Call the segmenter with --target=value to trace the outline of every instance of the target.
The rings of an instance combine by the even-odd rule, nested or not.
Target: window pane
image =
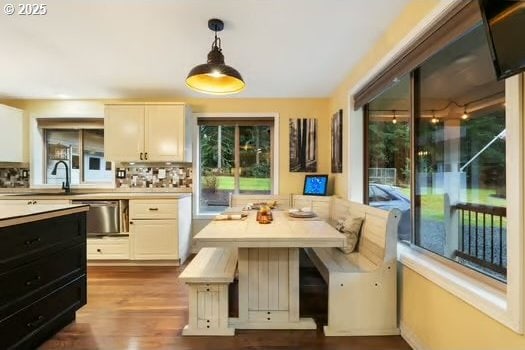
[[[111,170],[111,165],[106,166],[106,161],[104,157],[104,129],[90,129],[83,131],[83,156],[84,164],[83,168],[84,178],[84,182],[88,183],[97,182],[111,182],[112,180],[113,174]]]
[[[200,151],[199,149],[200,161],[200,195],[199,212],[203,213],[223,211],[229,204],[229,195],[234,191],[235,183],[234,175],[235,159],[235,127],[229,126],[201,125],[199,128]]]
[[[479,26],[434,56],[420,68],[420,112],[416,120],[416,199],[415,220],[416,244],[443,256],[497,278],[505,280],[506,270],[506,212],[505,189],[505,127],[504,82],[496,81],[487,44],[483,32],[483,28]]]
[[[239,126],[240,138],[240,147],[239,151],[240,159],[240,167],[239,192],[246,194],[271,194],[271,128],[268,126]]]
[[[63,160],[68,165],[71,184],[80,184],[79,144],[79,130],[60,130],[46,129],[45,133],[47,158],[46,159],[46,183],[59,185],[66,181],[66,174],[64,164],[58,164],[56,171],[56,175],[51,174],[55,165],[59,160]]]
[[[398,237],[402,240],[410,240],[411,234],[410,209],[410,135],[409,112],[409,76],[402,79],[371,102],[368,106],[367,152],[368,158],[368,203],[372,206],[387,210],[395,208],[401,210],[402,214],[398,229]]]

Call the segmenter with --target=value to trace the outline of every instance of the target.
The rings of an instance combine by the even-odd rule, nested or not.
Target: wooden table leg
[[[231,326],[241,329],[316,329],[316,325],[312,318],[299,318],[299,248],[239,248],[239,257],[238,261],[239,271],[239,319],[230,319]]]

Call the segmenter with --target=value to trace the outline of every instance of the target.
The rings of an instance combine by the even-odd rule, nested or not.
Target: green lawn
[[[267,178],[250,178],[240,177],[240,189],[246,191],[267,191],[271,190],[271,179]],[[219,190],[224,190],[226,191],[234,189],[234,176],[217,176],[218,185],[217,188]]]
[[[444,218],[444,195],[434,194],[426,194],[421,196],[422,212],[424,218],[434,220],[442,221]],[[469,189],[466,191],[467,197],[467,202],[493,206],[504,207],[506,206],[506,200],[501,198],[494,197],[495,189]],[[399,190],[409,197],[410,195],[410,188],[402,188]]]

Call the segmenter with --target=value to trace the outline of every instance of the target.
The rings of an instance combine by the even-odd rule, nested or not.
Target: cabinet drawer
[[[177,200],[131,200],[129,204],[130,210],[130,219],[176,219],[177,215],[178,207]]]
[[[84,243],[76,246],[66,249],[55,254],[38,259],[30,263],[0,275],[0,285],[5,286],[9,286],[9,288],[0,288],[0,312],[8,302],[24,299],[30,294],[47,287],[56,282],[62,279],[73,279],[85,274],[85,267],[86,251]]]
[[[122,259],[129,259],[129,237],[116,238],[110,237],[112,238],[94,239],[87,239],[87,256],[89,260],[98,260],[111,259],[115,260]]]
[[[0,272],[15,266],[16,262],[31,256],[35,258],[43,254],[47,254],[53,251],[53,249],[84,242],[86,238],[86,228],[85,230],[86,217],[86,213],[80,213],[27,223],[8,227],[0,228],[0,264]]]
[[[69,312],[70,313],[77,310],[86,303],[86,277],[82,276],[50,294],[40,299],[7,318],[0,321],[0,349],[21,348],[36,348],[44,337],[49,333],[50,329],[58,318]],[[27,338],[31,336],[32,342]]]

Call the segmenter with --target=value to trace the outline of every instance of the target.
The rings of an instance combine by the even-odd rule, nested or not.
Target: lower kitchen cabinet
[[[132,251],[133,258],[139,260],[164,260],[179,259],[178,234],[178,220],[133,220],[130,224],[130,232],[133,238]]]
[[[135,260],[149,260],[153,261],[158,260],[175,260],[182,264],[188,256],[190,251],[191,233],[191,196],[175,199],[144,199],[130,200],[129,204],[130,220],[130,259]]]
[[[44,341],[75,319],[75,312],[87,303],[86,260],[86,215],[82,212],[8,226],[0,227],[0,310],[0,349],[36,349]]]
[[[89,238],[87,238],[87,256],[89,260],[128,260],[130,257],[130,251],[129,236],[124,236],[120,237]]]

